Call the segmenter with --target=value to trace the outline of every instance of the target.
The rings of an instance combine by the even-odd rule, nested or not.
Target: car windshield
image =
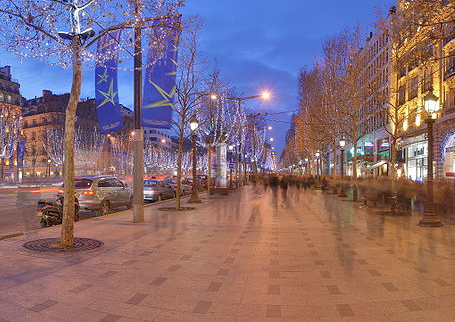
[[[90,188],[93,182],[92,180],[88,179],[75,179],[75,189],[86,189]],[[61,186],[64,187],[64,185]]]

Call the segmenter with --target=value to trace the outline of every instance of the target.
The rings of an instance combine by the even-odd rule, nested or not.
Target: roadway
[[[57,191],[58,187],[38,187],[36,188],[18,188],[0,189],[0,236],[12,233],[21,232],[25,232],[39,228],[40,228],[39,223],[36,218],[36,207],[38,199],[55,199],[55,195]],[[94,213],[84,213],[79,216],[83,219],[94,216]]]

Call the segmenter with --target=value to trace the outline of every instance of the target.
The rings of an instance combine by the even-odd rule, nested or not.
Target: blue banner
[[[99,61],[96,66],[95,73],[96,108],[100,131],[103,135],[123,128],[123,122],[119,103],[118,92],[118,78],[117,74],[118,60],[118,52],[116,53],[120,38],[121,30],[115,30],[107,33],[99,39],[97,49],[97,60]],[[110,59],[103,61],[102,57],[109,54]]]
[[[171,127],[172,113],[174,106],[174,98],[176,90],[176,73],[177,67],[178,45],[180,30],[180,15],[165,19],[158,19],[154,21],[156,35],[155,39],[161,39],[160,44],[157,45],[151,42],[147,58],[147,65],[144,82],[143,104],[141,125],[146,127],[163,128],[168,129]]]
[[[17,155],[18,157],[18,167],[23,167],[25,150],[25,140],[20,140],[22,141],[19,141],[18,151]]]

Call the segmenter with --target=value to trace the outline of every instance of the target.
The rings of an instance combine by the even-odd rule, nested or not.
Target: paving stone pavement
[[[157,205],[145,209],[145,223],[133,225],[131,211],[76,222],[76,236],[100,239],[106,244],[99,250],[81,254],[37,254],[22,248],[23,242],[39,238],[58,237],[60,226],[43,229],[21,237],[0,241],[0,321],[250,321],[273,320],[306,321],[455,321],[455,273],[454,226],[449,225],[436,229],[417,227],[418,216],[388,217],[376,214],[359,203],[344,201],[319,191],[289,190],[286,196],[280,191],[263,190],[249,186],[225,196],[216,196],[188,212],[162,212]]]

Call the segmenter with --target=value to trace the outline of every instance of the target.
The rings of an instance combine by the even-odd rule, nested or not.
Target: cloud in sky
[[[267,104],[252,100],[247,103],[248,108],[271,112],[293,110],[297,109],[298,100],[297,89],[297,81],[299,70],[305,66],[311,66],[314,60],[321,56],[321,41],[358,22],[366,26],[368,30],[373,30],[372,23],[375,18],[375,6],[382,5],[387,8],[395,4],[395,0],[350,0],[346,1],[332,0],[320,1],[298,0],[283,0],[279,1],[265,0],[188,0],[183,14],[199,14],[205,22],[201,37],[202,51],[207,58],[215,60],[227,79],[242,93],[248,96],[253,95],[264,88],[270,88],[273,93],[273,100]],[[21,62],[13,55],[0,51],[0,64],[13,66],[13,77],[19,79],[23,96],[30,98],[41,95],[42,89],[49,89],[58,94],[69,92],[71,83],[71,70],[63,70],[57,66],[47,66],[36,60],[25,59]],[[290,113],[282,113],[266,119],[282,122],[267,122],[274,126],[275,147],[280,151],[284,146],[285,134],[289,126]],[[132,108],[133,96],[132,72],[120,72],[119,77],[119,94],[121,103]],[[94,97],[94,71],[86,68],[84,74],[82,97]]]

